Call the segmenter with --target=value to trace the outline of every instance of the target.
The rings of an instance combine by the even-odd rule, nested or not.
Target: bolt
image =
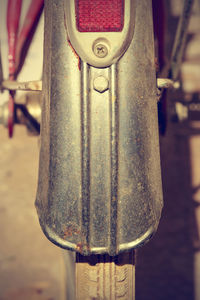
[[[99,42],[95,43],[95,44],[93,48],[93,51],[96,56],[100,58],[103,58],[107,56],[108,52],[108,47],[104,44],[106,43]]]
[[[101,75],[97,77],[96,77],[93,82],[93,86],[95,90],[101,93],[105,92],[108,88],[109,82],[108,84],[108,79],[105,77]]]

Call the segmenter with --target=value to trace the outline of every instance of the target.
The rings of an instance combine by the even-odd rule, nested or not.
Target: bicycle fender
[[[159,148],[157,109],[156,80],[154,56],[153,31],[151,1],[147,0],[135,1],[134,7],[135,11],[134,28],[128,36],[127,46],[123,47],[122,54],[113,55],[110,61],[100,66],[94,62],[88,63],[87,58],[70,39],[67,27],[65,4],[61,5],[61,1],[49,0],[45,4],[44,68],[43,77],[43,93],[39,176],[36,206],[41,226],[47,238],[60,247],[73,250],[86,255],[94,253],[108,253],[112,255],[142,245],[153,235],[157,228],[162,210],[162,193]],[[102,37],[102,32],[96,36]]]

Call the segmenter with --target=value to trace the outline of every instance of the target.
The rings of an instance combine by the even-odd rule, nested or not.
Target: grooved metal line
[[[82,126],[82,236],[85,240],[82,241],[84,248],[84,244],[88,248],[90,241],[90,185],[90,99],[88,90],[89,72],[89,67],[85,62],[82,65],[81,79],[82,83],[82,108],[81,106]]]
[[[110,211],[110,251],[111,255],[116,253],[117,241],[117,217],[118,195],[118,111],[117,88],[116,77],[117,69],[115,64],[110,67],[110,95],[110,129],[111,157],[111,188]]]

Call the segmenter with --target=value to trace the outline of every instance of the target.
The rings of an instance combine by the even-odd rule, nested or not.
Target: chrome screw
[[[108,49],[105,44],[100,43],[96,43],[98,44],[95,44],[93,50],[95,55],[100,58],[105,58],[103,57],[107,56],[108,52]]]

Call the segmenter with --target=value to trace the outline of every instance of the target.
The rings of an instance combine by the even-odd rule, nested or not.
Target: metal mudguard
[[[39,179],[36,205],[41,226],[46,236],[54,243],[61,247],[77,251],[83,254],[100,253],[109,253],[111,256],[128,249],[137,247],[147,241],[157,229],[162,207],[162,195],[160,166],[157,109],[156,82],[154,55],[151,1],[147,0],[136,1],[135,26],[133,37],[129,47],[120,59],[109,67],[101,68],[95,68],[80,59],[73,48],[67,37],[65,16],[62,1],[48,0],[45,4],[44,72],[43,77],[43,98]]]

